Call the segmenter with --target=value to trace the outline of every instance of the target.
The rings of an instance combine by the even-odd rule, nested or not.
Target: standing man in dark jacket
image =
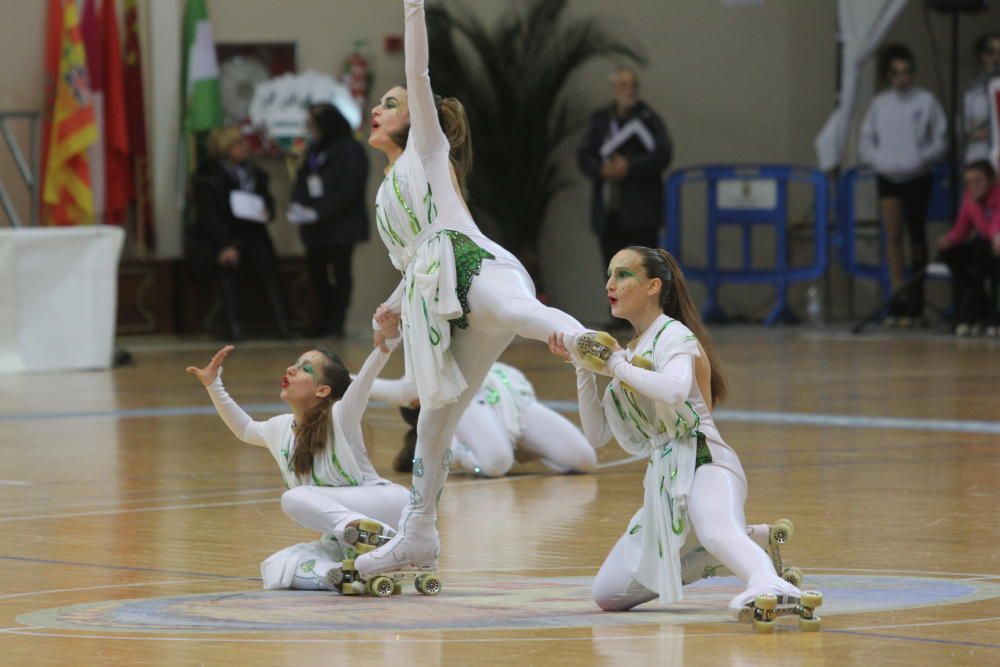
[[[243,336],[237,312],[237,281],[240,267],[247,267],[259,278],[274,315],[277,334],[284,339],[290,336],[284,309],[284,299],[278,281],[279,261],[266,226],[274,217],[274,202],[269,188],[267,175],[249,160],[250,147],[238,128],[232,126],[214,129],[208,137],[207,147],[210,157],[202,162],[192,180],[196,220],[187,233],[187,253],[196,267],[213,279],[219,287],[228,341],[240,340]]]
[[[352,255],[355,244],[370,239],[365,191],[369,165],[364,148],[354,138],[349,124],[333,105],[321,104],[310,107],[308,124],[311,140],[294,183],[288,217],[289,221],[299,225],[300,236],[306,251],[308,269],[318,304],[312,334],[319,336],[330,334],[342,336],[352,289]]]
[[[657,246],[664,216],[662,175],[670,163],[672,150],[671,142],[662,119],[638,98],[638,80],[635,70],[621,66],[612,76],[613,104],[592,114],[583,144],[578,151],[579,168],[593,181],[592,212],[592,227],[600,240],[605,268],[617,251],[628,245]]]

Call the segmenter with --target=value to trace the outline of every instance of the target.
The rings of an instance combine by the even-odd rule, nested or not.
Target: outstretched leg
[[[597,459],[595,450],[590,445],[578,427],[558,413],[539,403],[535,403],[527,407],[523,415],[524,429],[519,442],[519,447],[539,456],[544,465],[559,472],[589,472],[594,469]]]

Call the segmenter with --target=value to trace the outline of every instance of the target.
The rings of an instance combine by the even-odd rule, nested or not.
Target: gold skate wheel
[[[342,569],[345,571],[355,571],[355,563],[354,559],[346,559],[341,562]]]
[[[743,623],[749,623],[753,620],[754,612],[752,608],[748,606],[744,606],[739,610],[737,618],[738,622]]]
[[[789,519],[781,518],[774,522],[771,528],[771,536],[774,541],[779,544],[785,544],[789,542],[794,534],[794,525]]]
[[[369,581],[368,586],[369,592],[374,595],[381,598],[390,597],[393,593],[395,585],[391,578],[384,576],[377,576]]]
[[[815,617],[810,619],[803,618],[799,618],[798,623],[799,630],[802,632],[818,632],[821,628],[821,617]]]
[[[800,599],[800,605],[807,608],[815,609],[823,604],[823,593],[816,591],[804,591]]]
[[[754,619],[753,624],[753,628],[756,633],[763,634],[773,634],[775,631],[775,623],[772,621],[763,621]]]
[[[803,580],[803,573],[798,567],[785,567],[782,573],[782,578],[789,583],[797,587],[801,587]]]
[[[359,542],[354,545],[355,550],[359,555],[373,551],[376,547],[365,543]]]
[[[758,609],[764,611],[772,611],[776,609],[778,601],[777,596],[771,593],[761,593],[756,596],[754,606]]]
[[[355,582],[348,582],[350,583],[342,584],[339,588],[340,592],[344,595],[357,595],[361,593],[355,588]]]
[[[361,520],[358,526],[358,530],[369,534],[366,540],[366,544],[377,544],[378,538],[382,531],[383,527],[379,522],[372,520]]]
[[[419,575],[414,582],[417,591],[424,595],[433,596],[438,594],[442,588],[442,584],[441,579],[436,575],[428,574],[426,575]]]
[[[586,332],[577,336],[574,342],[579,359],[581,364],[591,371],[598,372],[603,370],[617,342],[611,335],[605,332]]]

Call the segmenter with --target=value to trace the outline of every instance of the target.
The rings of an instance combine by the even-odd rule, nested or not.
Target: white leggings
[[[731,471],[719,465],[707,464],[697,468],[688,504],[688,515],[698,540],[705,549],[746,584],[753,578],[777,577],[772,561],[766,552],[748,536],[744,512],[747,489],[744,483]],[[601,567],[593,583],[592,592],[595,601],[601,609],[608,611],[625,611],[657,597],[656,593],[648,589],[633,579],[625,557],[625,544],[630,536],[626,533],[617,542]]]
[[[333,487],[301,486],[287,490],[281,497],[282,510],[294,521],[303,527],[323,533],[334,534],[338,540],[343,540],[343,531],[349,522],[359,519],[370,518],[396,529],[402,509],[407,505],[408,491],[398,484]]]
[[[537,456],[546,467],[558,472],[590,472],[596,464],[596,453],[577,426],[558,413],[537,402],[527,406],[522,415],[524,427],[520,438],[515,442],[493,408],[474,401],[469,405],[458,424],[455,438],[470,451],[459,461],[467,470],[489,477],[498,477],[507,473],[514,464],[514,447]]]
[[[451,463],[451,443],[460,419],[483,383],[490,368],[515,335],[545,342],[554,331],[576,332],[585,329],[577,320],[559,310],[545,306],[535,298],[533,286],[522,269],[485,260],[480,274],[474,278],[468,297],[470,312],[468,316],[469,329],[456,329],[451,342],[451,351],[468,385],[456,402],[434,410],[422,409],[418,422],[410,503],[399,528],[405,532],[411,515],[423,518],[422,526],[435,519],[437,502],[443,489]]]

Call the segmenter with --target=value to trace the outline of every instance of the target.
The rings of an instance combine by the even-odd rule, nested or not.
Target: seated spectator
[[[193,226],[187,231],[187,253],[197,269],[216,283],[221,293],[227,340],[240,340],[243,336],[237,312],[237,280],[240,267],[247,267],[260,279],[274,316],[278,336],[285,338],[289,335],[283,304],[283,298],[278,282],[278,259],[266,225],[274,216],[274,203],[268,187],[268,176],[249,161],[250,148],[237,127],[226,127],[213,130],[208,138],[207,147],[210,157],[202,162],[192,180],[195,213]]]
[[[956,330],[958,336],[974,335],[984,330],[991,336],[996,336],[1000,327],[997,290],[1000,279],[1000,185],[996,181],[995,171],[988,161],[980,160],[966,166],[964,176],[966,188],[959,214],[953,228],[938,240],[942,260],[948,264],[952,277]]]

